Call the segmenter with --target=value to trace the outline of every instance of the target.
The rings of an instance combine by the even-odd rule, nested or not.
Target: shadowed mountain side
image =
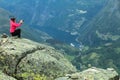
[[[0,8],[0,33],[5,33],[9,34],[9,30],[8,25],[9,27],[9,17],[10,13],[2,8]]]
[[[106,7],[103,8],[103,10],[101,10],[97,16],[86,26],[82,29],[84,31],[82,32],[81,33],[81,37],[80,35],[79,40],[83,42],[84,44],[94,46],[100,45],[107,42],[111,42],[116,41],[120,39],[120,21],[119,23],[120,19],[120,1],[118,0],[109,0],[106,6]]]
[[[25,18],[25,19],[27,23],[32,25],[47,26],[47,25],[50,26],[58,28],[57,26],[61,26],[61,28],[63,24],[65,28],[65,26],[67,18],[72,19],[74,19],[67,16],[72,16],[77,17],[77,18],[82,16],[83,18],[83,15],[81,15],[88,12],[86,11],[90,12],[94,13],[93,14],[85,15],[87,18],[91,18],[93,15],[94,14],[96,14],[98,10],[102,7],[106,0],[95,1],[93,0],[79,0],[75,1],[71,0],[59,0],[61,1],[55,0],[40,0],[42,1],[36,0],[37,1],[31,0],[27,1],[23,0],[12,1],[8,0],[9,1],[1,0],[0,3],[1,7],[2,7],[8,10],[17,16],[19,16],[21,18]],[[93,9],[94,9],[94,11],[90,10]]]

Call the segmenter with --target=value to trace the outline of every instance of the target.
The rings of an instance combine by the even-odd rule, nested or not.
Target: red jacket
[[[16,28],[21,26],[21,24],[19,23],[13,22],[15,21],[10,20],[10,33],[13,33],[16,29]]]

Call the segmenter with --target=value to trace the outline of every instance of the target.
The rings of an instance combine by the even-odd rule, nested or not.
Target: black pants
[[[19,39],[21,36],[21,29],[16,29],[15,32],[11,33],[12,36],[17,36]]]

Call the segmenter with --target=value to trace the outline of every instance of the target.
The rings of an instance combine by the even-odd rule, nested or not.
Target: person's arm
[[[19,23],[13,22],[12,23],[13,26],[20,27],[23,22],[23,20],[20,20]]]
[[[12,22],[12,25],[17,27],[21,26],[21,23]]]

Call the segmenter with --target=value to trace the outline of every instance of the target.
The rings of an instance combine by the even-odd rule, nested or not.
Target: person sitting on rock
[[[11,17],[10,20],[10,32],[12,36],[17,36],[19,39],[21,36],[21,29],[16,29],[21,26],[23,22],[23,20],[20,20],[19,23],[16,23],[16,18],[15,17]]]

